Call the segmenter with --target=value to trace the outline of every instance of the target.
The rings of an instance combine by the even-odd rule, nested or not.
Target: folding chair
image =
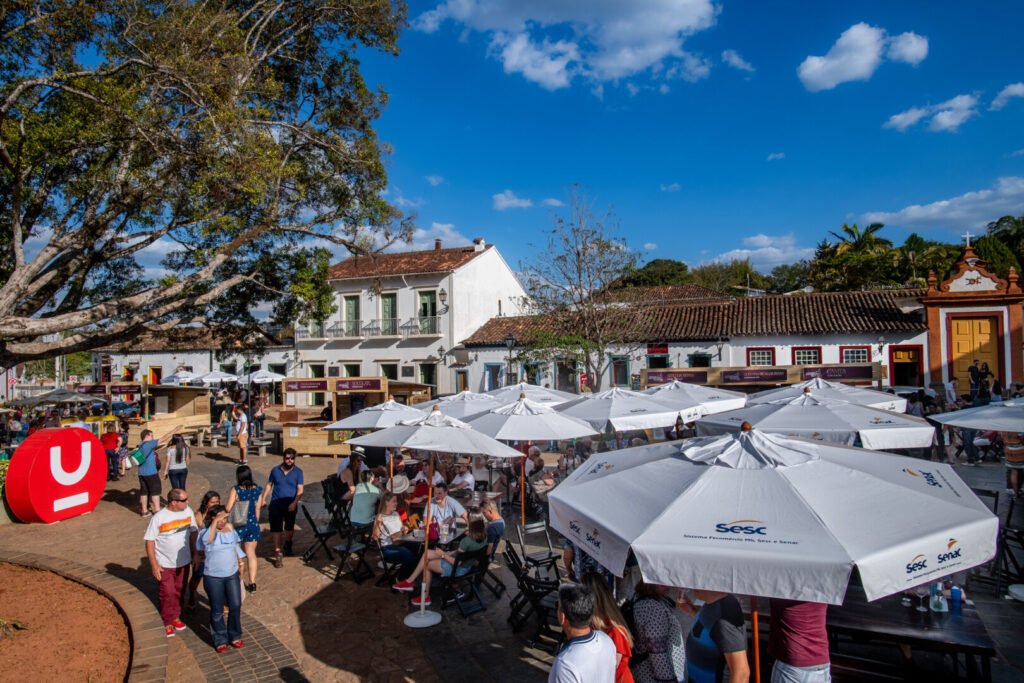
[[[488,589],[495,597],[499,597],[504,593],[507,588],[502,580],[494,571],[494,559],[497,554],[497,547],[502,539],[499,539],[494,545],[488,558],[485,571],[480,576],[477,585],[482,585]],[[508,545],[508,540],[505,540],[506,546]]]
[[[549,649],[541,645],[540,638],[547,637],[559,641],[560,637],[552,627],[557,604],[557,591],[560,582],[532,577],[512,546],[507,543],[504,555],[508,567],[516,577],[519,592],[510,602],[510,614],[508,619],[515,633],[535,614],[538,619],[538,627],[529,644]]]
[[[327,541],[336,535],[337,531],[329,527],[321,528],[314,520],[306,505],[302,503],[301,508],[304,515],[314,536],[314,541],[306,550],[302,556],[302,561],[308,563],[316,554],[322,548],[326,553],[329,561],[333,561],[333,556]]]
[[[375,583],[376,586],[392,585],[398,581],[398,573],[401,567],[400,563],[391,561],[386,557],[378,540],[372,542],[374,548],[378,553],[380,557],[380,563],[384,573]]]
[[[487,609],[477,588],[479,579],[487,569],[488,556],[485,548],[473,552],[461,553],[456,556],[456,560],[452,567],[452,575],[438,579],[442,584],[442,606],[447,607],[455,604],[464,618]],[[465,567],[471,567],[466,573],[459,575],[460,570]]]
[[[542,520],[522,526],[517,526],[516,530],[522,558],[527,569],[533,569],[538,576],[541,569],[549,569],[554,571],[556,580],[561,578],[558,566],[562,556],[554,551],[546,522]],[[526,537],[538,534],[543,534],[547,549],[529,553],[526,546]]]
[[[370,537],[372,527],[350,527],[342,535],[346,540],[333,548],[340,554],[338,568],[334,580],[338,580],[355,559],[350,574],[356,583],[362,583],[365,579],[374,577],[375,573],[366,560],[366,553],[371,542]]]

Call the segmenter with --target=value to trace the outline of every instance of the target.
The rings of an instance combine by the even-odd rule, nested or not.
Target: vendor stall
[[[89,394],[101,394],[108,399],[129,395],[138,397],[142,411],[140,416],[126,419],[129,425],[129,444],[137,444],[141,439],[141,432],[147,429],[152,430],[155,437],[160,438],[177,427],[180,432],[186,433],[210,430],[211,422],[210,405],[207,388],[170,385],[153,385],[146,383],[105,383],[107,384],[82,385],[77,388],[79,392]],[[100,421],[118,419],[114,416],[104,416]]]
[[[349,455],[349,446],[343,442],[354,434],[346,431],[324,431],[324,426],[358,412],[366,407],[381,403],[389,398],[410,405],[429,400],[431,387],[427,385],[389,380],[382,376],[370,377],[322,378],[290,378],[282,381],[285,405],[290,404],[289,395],[298,393],[325,394],[330,406],[321,417],[303,421],[285,418],[291,411],[282,411],[283,448],[295,448],[300,455],[329,455],[335,457]]]

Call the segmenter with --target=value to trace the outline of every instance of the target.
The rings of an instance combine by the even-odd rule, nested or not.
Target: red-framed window
[[[791,350],[791,363],[794,365],[816,365],[822,362],[822,346],[794,346]]]
[[[750,347],[746,349],[747,366],[770,366],[775,365],[775,351],[774,347]]]
[[[871,347],[867,345],[854,345],[850,346],[839,346],[839,363],[867,363],[871,362]]]

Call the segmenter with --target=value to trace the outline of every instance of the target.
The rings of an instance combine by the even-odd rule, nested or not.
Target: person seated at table
[[[771,677],[772,681],[784,683],[795,681],[802,683],[827,683],[831,680],[828,636],[826,628],[827,604],[769,598],[771,612],[769,642],[769,651],[775,659]]]
[[[452,576],[453,568],[459,555],[478,551],[486,547],[487,539],[484,517],[474,516],[467,529],[466,535],[462,538],[456,551],[450,552],[438,548],[428,549],[418,566],[407,579],[392,586],[393,589],[401,591],[411,591],[415,589],[415,580],[422,575],[425,599],[421,602],[421,596],[417,596],[410,601],[415,607],[431,605],[430,592],[431,577],[435,574],[445,577]],[[462,576],[475,568],[475,562],[460,563],[456,576]]]
[[[412,482],[415,484],[419,482],[427,482],[427,471],[428,467],[421,462],[419,470],[413,478]],[[432,484],[446,483],[447,481],[439,468],[436,459],[432,479]]]
[[[357,483],[361,481],[361,477],[363,461],[363,457],[361,453],[353,453],[350,457],[348,467],[339,473],[339,477],[342,482],[343,500],[351,500],[355,493]]]
[[[365,453],[363,447],[359,446],[356,446],[351,449],[351,454],[358,454],[363,458],[363,462],[361,466],[361,471],[365,471],[370,469],[365,460]],[[351,455],[350,455],[343,458],[339,464],[336,473],[339,478],[341,478],[343,471],[349,468],[351,461]]]
[[[381,554],[387,561],[400,564],[399,576],[408,576],[413,572],[416,562],[416,556],[408,546],[397,543],[399,539],[410,531],[409,526],[402,520],[398,511],[398,497],[390,491],[383,491],[380,496],[371,536],[379,545]]]
[[[744,616],[739,602],[732,594],[716,591],[694,589],[689,591],[695,599],[704,603],[697,609],[695,603],[685,600],[679,603],[680,608],[696,616],[686,642],[686,679],[688,683],[717,683],[722,682],[727,668],[729,683],[748,683],[750,671],[746,652],[747,640]]]
[[[505,521],[501,516],[496,504],[491,500],[485,500],[480,506],[480,511],[487,525],[486,529],[487,551],[489,557],[493,557],[497,549],[499,543],[505,532]]]
[[[449,485],[449,490],[453,491],[460,490],[464,490],[473,491],[475,486],[475,479],[473,475],[470,471],[470,466],[468,462],[461,462],[457,464],[457,474],[452,480]]]
[[[353,526],[357,527],[368,526],[373,522],[374,516],[381,490],[375,485],[376,477],[373,471],[362,472],[362,480],[354,489],[350,513],[350,520]]]
[[[333,420],[333,401],[328,401],[326,405],[321,412],[319,416],[319,420],[328,421]]]
[[[390,449],[389,458],[391,462],[390,467],[393,472],[397,474],[400,473],[404,474],[406,463],[403,453],[400,449]]]
[[[448,495],[448,486],[443,482],[435,485],[433,491],[433,498],[430,504],[430,510],[424,512],[424,520],[428,512],[431,519],[441,525],[450,523],[458,517],[468,522],[468,513],[460,503]]]
[[[532,446],[529,450],[527,455],[527,459],[524,466],[526,478],[530,478],[544,471],[545,465],[540,448],[536,446]]]
[[[606,450],[610,451],[623,449],[629,447],[629,443],[625,438],[622,431],[616,430],[611,438],[604,441],[603,444]]]
[[[568,446],[559,458],[558,465],[559,470],[563,472],[570,472],[576,469],[582,462],[582,460],[578,454],[577,450],[572,446]]]
[[[584,437],[576,443],[575,449],[577,454],[581,461],[586,461],[594,453],[592,437]]]

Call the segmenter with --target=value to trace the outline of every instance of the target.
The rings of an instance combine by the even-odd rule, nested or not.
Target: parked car
[[[135,403],[119,402],[113,402],[111,405],[111,414],[121,417],[135,417],[139,415],[141,411],[139,405]]]

